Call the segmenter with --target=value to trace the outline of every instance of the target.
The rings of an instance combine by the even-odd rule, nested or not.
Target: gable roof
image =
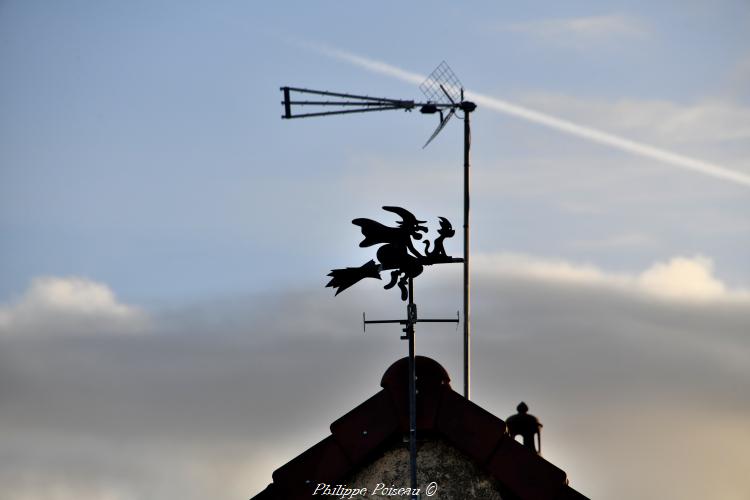
[[[465,398],[450,387],[448,374],[440,364],[428,357],[416,356],[417,390],[417,436],[425,433],[438,436],[463,453],[491,477],[497,480],[514,496],[521,500],[587,500],[584,496],[569,487],[566,473],[507,435],[505,422]],[[273,483],[251,500],[288,500],[313,498],[312,492],[318,483],[336,484],[369,462],[375,453],[394,439],[409,432],[408,358],[402,358],[391,365],[384,374],[381,381],[382,390],[331,424],[331,434],[272,473]]]

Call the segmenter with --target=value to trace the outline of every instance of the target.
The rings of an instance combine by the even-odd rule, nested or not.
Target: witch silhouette
[[[408,296],[407,286],[409,278],[414,278],[422,273],[424,266],[439,262],[452,262],[457,261],[446,255],[442,245],[444,239],[455,234],[447,219],[440,217],[441,229],[433,250],[427,255],[423,255],[415,248],[413,240],[422,240],[422,233],[427,233],[426,221],[419,220],[410,212],[404,208],[393,206],[383,206],[383,210],[398,214],[401,218],[397,227],[390,227],[373,220],[365,218],[353,219],[352,224],[359,226],[364,237],[358,246],[367,247],[381,244],[376,253],[378,263],[372,260],[357,268],[334,269],[328,275],[331,279],[326,286],[336,288],[336,295],[365,278],[381,279],[380,272],[390,270],[390,280],[383,288],[388,289],[398,285],[402,300],[407,300]],[[425,242],[425,250],[429,250],[429,242]]]

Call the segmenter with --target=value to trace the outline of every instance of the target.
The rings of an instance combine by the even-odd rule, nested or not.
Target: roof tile
[[[446,390],[443,396],[437,420],[437,430],[443,435],[457,448],[475,460],[479,464],[485,464],[500,440],[504,437],[506,430],[505,423],[501,420],[452,390]]]
[[[318,483],[331,483],[351,472],[352,465],[342,449],[330,435],[324,439],[272,473],[275,486],[282,490],[277,496],[291,500],[297,498],[308,498]]]
[[[333,437],[341,447],[352,463],[358,463],[362,461],[392,435],[399,431],[399,423],[395,409],[388,394],[384,390],[380,392],[352,410],[331,424],[331,430]]]
[[[524,499],[546,499],[555,500],[567,484],[566,473],[535,453],[509,437],[504,436],[487,464],[487,469],[493,477],[497,478],[518,496]]]
[[[443,390],[450,387],[450,378],[444,368],[438,363],[430,358],[422,356],[415,356],[415,365],[417,397],[417,428],[421,430],[431,430],[435,428],[438,408]],[[391,397],[399,418],[400,430],[405,433],[409,431],[409,381],[408,359],[404,358],[389,366],[382,378],[381,385]]]
[[[446,440],[481,466],[506,489],[509,497],[525,500],[587,500],[584,496],[569,487],[564,472],[508,436],[504,422],[451,389],[447,372],[435,360],[417,355],[416,359],[417,385],[417,433],[430,431]],[[366,463],[375,451],[386,444],[393,436],[408,430],[408,360],[404,358],[391,365],[382,378],[381,385],[384,389],[331,424],[331,435],[275,471],[273,475],[274,483],[256,496],[253,500],[294,500],[310,497],[318,483],[335,484]]]

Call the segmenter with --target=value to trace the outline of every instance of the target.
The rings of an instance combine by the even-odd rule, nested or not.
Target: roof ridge
[[[436,360],[422,356],[416,356],[417,388],[417,432],[436,434],[461,452],[520,499],[549,500],[586,500],[584,496],[569,487],[565,472],[511,438],[507,433],[505,422],[453,390],[447,372]],[[273,484],[252,499],[257,500],[312,498],[313,488],[320,483],[335,484],[363,465],[388,442],[408,431],[408,358],[402,358],[391,365],[384,374],[381,381],[383,389],[332,423],[330,427],[331,434],[273,472]]]

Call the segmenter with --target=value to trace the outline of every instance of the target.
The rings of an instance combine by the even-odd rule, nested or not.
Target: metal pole
[[[464,216],[463,277],[463,286],[464,340],[463,344],[464,364],[464,395],[467,400],[470,399],[470,365],[471,361],[470,348],[470,270],[469,261],[470,257],[469,246],[469,215],[470,201],[469,197],[470,177],[469,169],[470,165],[470,144],[471,140],[470,129],[470,111],[464,107]]]
[[[416,308],[413,298],[413,279],[409,278],[408,286],[409,288],[409,300],[407,312],[407,332],[409,347],[409,406],[410,428],[409,439],[410,461],[410,474],[411,500],[418,500],[418,496],[414,493],[417,488],[416,435],[416,392],[415,353],[415,336]]]

